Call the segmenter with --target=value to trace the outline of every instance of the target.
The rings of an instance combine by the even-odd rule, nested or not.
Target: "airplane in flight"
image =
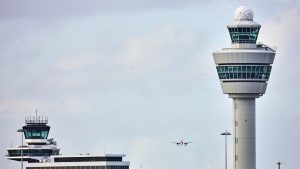
[[[183,146],[181,145],[186,146],[189,144],[194,142],[183,141],[185,140],[181,140],[178,142],[171,142],[177,145],[178,146]]]

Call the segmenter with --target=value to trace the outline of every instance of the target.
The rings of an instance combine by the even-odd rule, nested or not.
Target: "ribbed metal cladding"
[[[224,94],[264,94],[266,90],[267,86],[267,83],[261,82],[223,82],[222,84],[221,82],[221,86]]]
[[[223,49],[222,51],[214,52],[213,55],[214,60],[216,65],[225,64],[258,64],[256,63],[263,64],[272,64],[274,60],[275,54],[275,52],[273,52],[265,50],[257,50],[235,49],[237,50],[229,49]]]

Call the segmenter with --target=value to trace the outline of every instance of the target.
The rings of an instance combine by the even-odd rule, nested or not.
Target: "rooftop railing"
[[[46,124],[48,123],[48,119],[47,117],[35,116],[26,116],[25,119],[25,123],[28,124]]]

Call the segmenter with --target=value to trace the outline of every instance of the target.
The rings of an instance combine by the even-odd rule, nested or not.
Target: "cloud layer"
[[[35,108],[42,114],[48,116],[52,127],[50,135],[56,139],[64,154],[94,153],[98,154],[103,152],[105,147],[107,153],[124,153],[128,155],[127,160],[131,161],[131,169],[138,169],[142,163],[144,168],[191,168],[207,168],[214,169],[223,167],[223,138],[218,134],[231,127],[231,100],[222,94],[211,53],[223,47],[230,47],[230,41],[225,25],[233,21],[233,10],[241,2],[233,2],[175,1],[83,1],[28,1],[0,1],[0,79],[0,132],[5,134],[7,138],[0,141],[2,157],[12,140],[14,145],[18,143],[19,137],[15,130],[22,125],[24,115],[34,115]],[[299,115],[297,104],[299,93],[299,81],[297,77],[299,58],[296,52],[299,42],[299,1],[275,1],[259,2],[253,1],[249,6],[255,11],[255,20],[262,25],[258,41],[279,46],[266,95],[257,101],[257,144],[258,166],[269,169],[279,159],[285,160],[290,168],[297,166],[297,156],[293,150],[298,149],[295,145],[300,141],[298,136],[287,131],[297,132]],[[169,143],[182,138],[196,142],[189,147],[181,149]],[[2,158],[0,162],[7,168],[17,167],[18,163],[9,161]],[[278,133],[284,133],[284,137],[278,138]],[[276,147],[279,153],[273,153]],[[229,167],[233,161],[229,158]],[[274,10],[270,16],[270,9]]]

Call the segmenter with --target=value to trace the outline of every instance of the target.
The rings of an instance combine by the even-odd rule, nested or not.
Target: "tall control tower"
[[[261,25],[253,21],[253,11],[244,5],[239,7],[235,10],[235,21],[227,26],[229,31],[232,43],[231,48],[225,48],[212,54],[216,65],[218,76],[220,80],[222,89],[224,94],[228,94],[229,97],[233,99],[233,129],[234,135],[233,139],[234,143],[233,154],[233,159],[234,169],[256,169],[256,163],[255,114],[255,99],[260,97],[265,93],[272,66],[276,52],[275,49],[261,43],[256,44],[256,42]]]

